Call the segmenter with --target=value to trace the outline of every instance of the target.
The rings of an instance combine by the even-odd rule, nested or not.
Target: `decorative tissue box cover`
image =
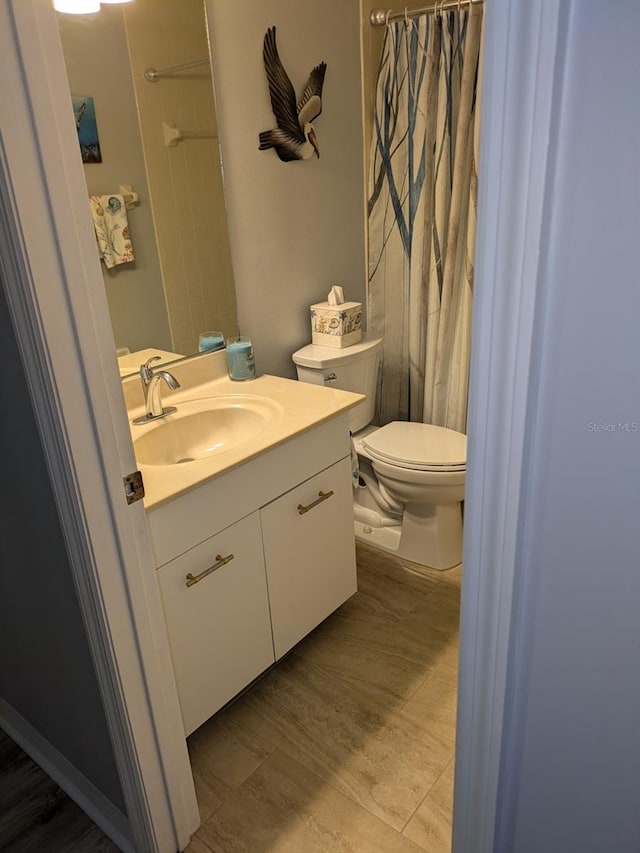
[[[360,341],[362,334],[362,303],[356,302],[345,302],[338,305],[331,305],[327,302],[310,305],[312,336],[312,344],[340,348],[350,346]]]

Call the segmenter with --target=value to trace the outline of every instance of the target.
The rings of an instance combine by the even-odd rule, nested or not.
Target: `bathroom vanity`
[[[182,388],[166,397],[178,411],[159,422],[131,430],[146,488],[145,505],[186,735],[192,732],[284,654],[356,591],[348,410],[364,399],[359,395],[268,376],[241,384],[227,380],[223,353],[214,353],[172,366]],[[167,462],[175,437],[171,432],[186,425],[193,431],[221,424],[222,447],[212,450],[216,442],[188,440],[200,455],[186,461]],[[254,436],[257,420],[245,414],[253,408],[261,413],[262,426]],[[162,464],[145,464],[141,458],[162,459]],[[224,418],[231,424],[226,447]],[[184,445],[176,442],[176,454],[185,454]],[[130,407],[130,418],[139,412]]]

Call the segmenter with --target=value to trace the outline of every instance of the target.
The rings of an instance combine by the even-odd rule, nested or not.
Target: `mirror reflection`
[[[107,215],[107,225],[118,238],[129,238],[130,250],[120,252],[117,238],[109,248],[115,255],[101,264],[122,376],[137,370],[145,350],[161,351],[164,362],[197,352],[199,335],[214,328],[226,336],[238,335],[235,293],[227,231],[213,89],[203,0],[137,0],[124,6],[102,6],[100,12],[90,15],[57,14],[78,130],[94,108],[101,162],[95,162],[95,144],[83,165],[94,218]],[[126,206],[122,211],[112,196],[122,195]],[[146,74],[149,68],[161,72],[157,75]]]

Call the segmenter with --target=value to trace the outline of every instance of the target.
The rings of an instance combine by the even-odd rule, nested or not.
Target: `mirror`
[[[101,264],[122,376],[137,370],[144,350],[160,351],[165,362],[198,352],[198,333],[218,329],[226,336],[238,334],[235,294],[227,229],[204,0],[135,0],[125,5],[103,5],[100,12],[90,15],[57,15],[79,135],[94,108],[99,148],[92,141],[84,168],[89,196],[122,195],[124,186],[132,189],[125,215],[135,260],[107,267],[104,260]],[[121,225],[123,213],[115,202],[109,209]],[[160,71],[155,82],[144,76],[149,67]]]

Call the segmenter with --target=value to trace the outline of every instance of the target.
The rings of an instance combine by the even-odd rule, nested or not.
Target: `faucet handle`
[[[141,365],[139,370],[141,379],[144,385],[148,383],[151,379],[153,372],[150,366],[152,362],[161,360],[161,356],[156,355],[149,358],[145,363]]]
[[[145,369],[149,369],[149,367],[152,362],[161,360],[162,357],[158,355],[149,358],[141,367],[142,370],[143,366]]]

